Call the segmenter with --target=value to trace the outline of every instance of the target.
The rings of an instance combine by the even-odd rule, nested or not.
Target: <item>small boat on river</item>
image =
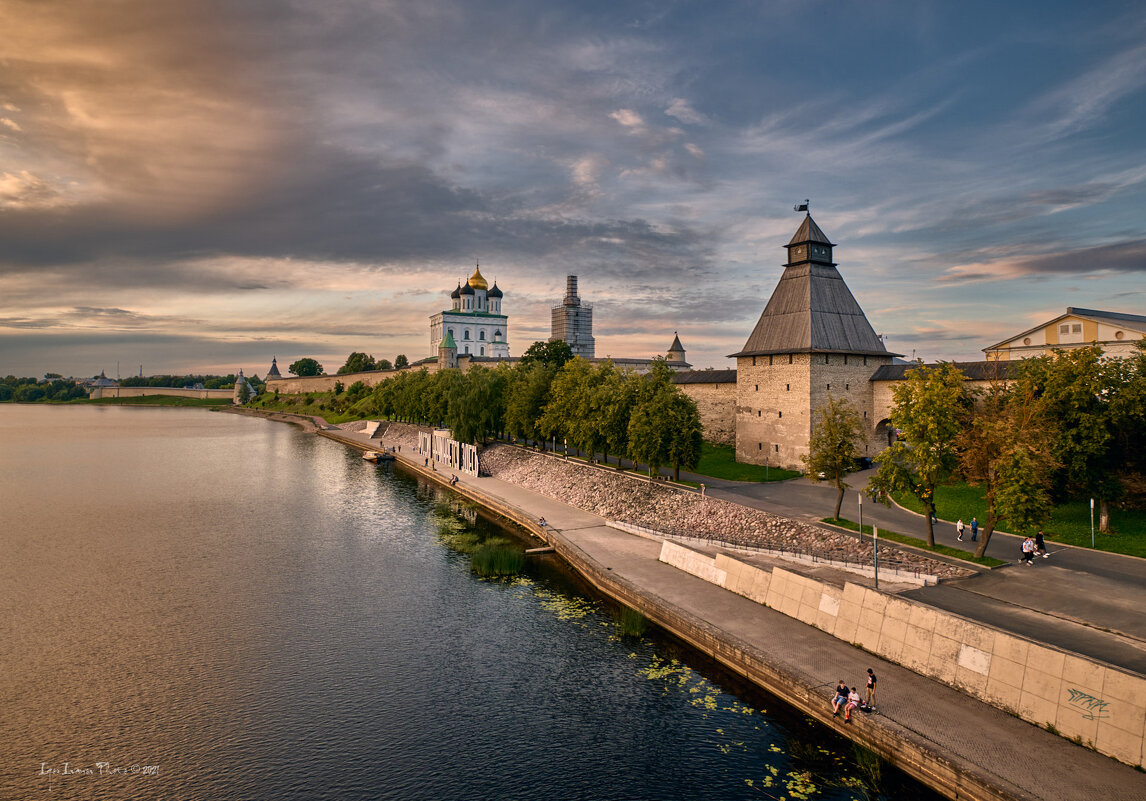
[[[394,460],[395,456],[391,453],[371,450],[364,452],[362,458],[367,461],[375,463]]]

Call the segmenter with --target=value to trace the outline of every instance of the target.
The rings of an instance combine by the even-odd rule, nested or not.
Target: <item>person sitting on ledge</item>
[[[455,474],[451,476],[450,482],[449,482],[451,486],[455,486],[458,482],[458,478]]]
[[[539,524],[542,529],[545,529],[548,525],[544,517],[540,517],[539,520]]]
[[[839,679],[832,704],[833,708],[833,716],[838,716],[841,704],[845,704],[848,698],[849,689],[842,679]]]
[[[847,702],[845,706],[845,723],[851,723],[851,712],[860,705],[861,699],[857,689],[852,688],[848,694],[847,698]]]

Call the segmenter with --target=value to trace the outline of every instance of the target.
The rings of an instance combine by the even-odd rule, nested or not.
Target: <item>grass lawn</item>
[[[276,402],[274,394],[265,394],[247,405],[252,408],[289,413],[320,416],[330,423],[335,424],[366,419],[369,417],[353,407],[348,408],[345,412],[339,413],[334,410],[331,405],[332,398],[330,393],[311,393],[308,400],[308,395],[281,395]]]
[[[879,535],[881,539],[885,539],[917,547],[930,552],[954,557],[989,567],[993,567],[1008,564],[1004,561],[990,557],[976,558],[973,553],[945,545],[937,544],[933,547],[928,546],[925,540],[898,533],[880,529]],[[845,519],[825,518],[821,521],[857,532],[859,528],[857,523]],[[872,526],[865,525],[862,533],[870,535],[872,531]]]
[[[208,399],[157,395],[149,395],[138,397],[111,398],[71,401],[80,404],[103,405],[171,406],[176,407],[228,407],[232,405],[232,398],[206,398]]]
[[[713,444],[703,442],[700,460],[696,468],[688,472],[722,479],[751,482],[774,481],[781,481],[799,477],[800,472],[765,466],[739,463],[735,461],[735,449],[731,446]]]
[[[1112,506],[1110,511],[1111,519],[1111,532],[1105,534],[1095,531],[1095,549],[1137,556],[1146,558],[1146,512],[1140,510],[1120,509]],[[1045,537],[1051,541],[1086,547],[1091,545],[1090,510],[1088,501],[1074,501],[1055,507],[1043,529]],[[974,515],[982,524],[986,517],[986,503],[981,489],[962,483],[937,487],[935,500],[937,513],[941,520],[956,520],[961,517],[967,524]],[[922,514],[924,510],[921,503],[914,496],[895,494],[894,499],[902,506]],[[1008,531],[1005,521],[1001,521],[998,528]],[[1094,522],[1097,528],[1097,505]]]

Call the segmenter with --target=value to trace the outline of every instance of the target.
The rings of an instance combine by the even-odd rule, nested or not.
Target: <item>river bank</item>
[[[1018,719],[942,683],[872,655],[780,613],[659,562],[659,544],[610,529],[600,515],[495,476],[477,478],[462,476],[454,491],[527,528],[553,545],[559,555],[599,591],[642,612],[654,623],[823,724],[879,754],[882,758],[951,798],[1002,799],[1074,799],[1099,795],[1112,799],[1137,799],[1146,793],[1146,777],[1121,764]],[[827,695],[840,675],[853,682],[868,667],[874,667],[881,680],[880,714],[861,717],[847,727],[831,714]],[[390,425],[381,442],[388,447],[401,446],[400,463],[409,470],[446,486],[450,477],[428,469],[411,457],[417,427]],[[319,433],[358,448],[376,447],[379,443],[351,430],[330,428]],[[558,495],[573,489],[560,481],[548,490]],[[551,524],[543,530],[536,522],[542,516]]]

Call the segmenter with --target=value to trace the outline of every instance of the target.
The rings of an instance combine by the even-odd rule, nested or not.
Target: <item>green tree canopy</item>
[[[843,480],[853,470],[860,455],[858,446],[862,430],[860,415],[846,399],[835,399],[829,395],[827,403],[814,414],[808,455],[802,457],[808,478],[815,483],[825,480],[830,481],[838,490],[833,518],[839,519],[845,491],[849,486]]]
[[[926,507],[931,504],[936,486],[950,479],[958,466],[957,440],[970,405],[970,399],[963,384],[964,376],[953,364],[944,362],[933,368],[921,365],[908,371],[905,380],[893,389],[894,404],[890,417],[892,424],[902,432],[902,437],[878,455],[879,469],[868,485],[868,492],[888,504],[891,492],[906,491],[916,495]],[[934,546],[934,529],[931,515],[926,515],[927,544]]]
[[[288,367],[288,371],[292,374],[302,377],[307,376],[316,376],[324,374],[322,365],[312,358],[304,357],[294,362]]]
[[[407,367],[409,363],[407,356],[404,354],[398,354],[395,358],[393,363],[394,369],[401,369]]]
[[[571,347],[565,342],[561,340],[535,341],[523,354],[520,361],[520,365],[527,366],[534,362],[540,362],[554,370],[558,370],[573,358]]]
[[[376,363],[374,357],[365,353],[359,352],[352,352],[348,357],[346,363],[337,370],[337,374],[357,373],[376,370]],[[291,370],[293,373],[293,364]]]

